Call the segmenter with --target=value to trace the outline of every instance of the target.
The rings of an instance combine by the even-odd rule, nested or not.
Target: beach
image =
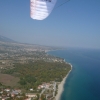
[[[62,92],[64,91],[64,85],[66,80],[72,69],[72,65],[69,63],[71,67],[71,69],[66,76],[67,77],[64,77],[60,84],[58,86],[58,92],[55,98],[56,100],[60,100]]]

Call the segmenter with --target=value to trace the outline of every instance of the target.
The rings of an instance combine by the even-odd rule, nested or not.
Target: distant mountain
[[[0,35],[0,41],[3,42],[15,42],[15,41],[6,37]]]
[[[3,41],[3,44],[5,44],[9,46],[12,46],[10,45],[14,46],[16,46],[14,45],[21,47],[26,48],[30,49],[29,48],[37,50],[46,50],[44,51],[53,50],[63,49],[59,47],[46,46],[37,44],[21,43],[16,41],[15,41],[4,36],[1,36],[0,34],[0,43],[1,45]],[[1,48],[1,47],[0,46],[0,48]]]

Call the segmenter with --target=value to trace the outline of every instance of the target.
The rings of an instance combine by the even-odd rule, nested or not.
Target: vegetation
[[[22,85],[20,86],[26,89],[32,88],[36,89],[38,85],[39,85],[43,82],[58,81],[60,82],[64,78],[71,68],[69,64],[66,64],[64,61],[63,63],[57,62],[50,62],[40,61],[36,61],[34,62],[30,62],[27,64],[15,64],[13,69],[4,69],[3,68],[2,73],[7,74],[9,74],[20,78],[19,84]]]

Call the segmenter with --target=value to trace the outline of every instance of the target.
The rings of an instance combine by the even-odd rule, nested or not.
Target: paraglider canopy
[[[57,0],[30,0],[30,15],[32,19],[41,20],[42,20],[48,17],[52,11],[55,5]]]

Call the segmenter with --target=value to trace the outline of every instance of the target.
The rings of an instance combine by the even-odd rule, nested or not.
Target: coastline
[[[56,96],[55,95],[55,100],[60,100],[61,98],[61,96],[64,90],[64,86],[65,82],[68,77],[68,76],[72,70],[72,64],[65,61],[65,58],[64,61],[65,63],[70,65],[71,67],[71,69],[68,73],[63,79],[58,86],[58,92]],[[48,52],[53,51],[57,51],[55,50],[46,50],[48,51],[44,51],[49,54]]]
[[[69,63],[68,63],[71,67],[71,69],[66,76],[67,77],[64,77],[60,84],[58,86],[58,92],[56,96],[55,95],[55,100],[60,100],[62,93],[64,90],[64,85],[66,80],[68,76],[72,70],[72,65]],[[67,63],[67,62],[66,61],[66,63]]]

